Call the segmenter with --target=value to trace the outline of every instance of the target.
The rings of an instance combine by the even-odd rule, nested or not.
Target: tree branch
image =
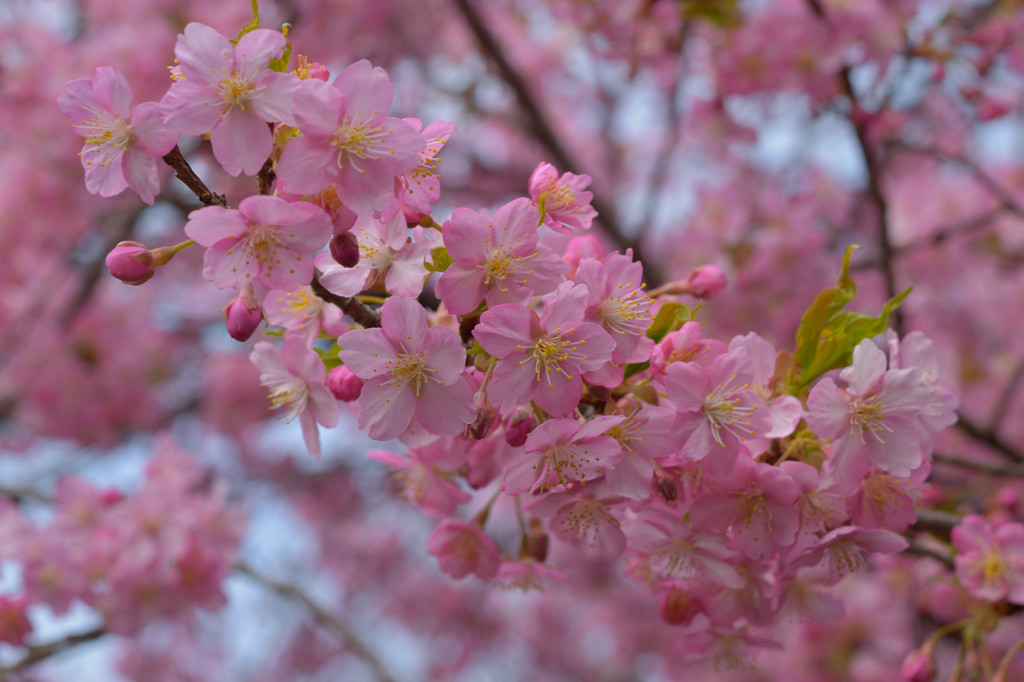
[[[395,682],[386,670],[373,652],[357,637],[348,624],[328,612],[311,598],[295,586],[277,581],[260,573],[243,563],[239,563],[234,567],[237,572],[289,599],[303,604],[322,625],[334,632],[353,653],[364,661],[381,682]]]
[[[176,145],[170,152],[161,158],[174,170],[175,174],[196,196],[205,206],[217,205],[226,208],[227,204],[225,196],[212,192],[194,171],[181,153],[180,148]]]
[[[559,140],[547,118],[522,77],[510,62],[504,51],[470,0],[454,0],[471,31],[479,43],[483,52],[494,62],[501,77],[514,92],[521,107],[529,120],[529,126],[537,140],[547,149],[556,165],[562,170],[579,174],[579,168]],[[645,272],[650,271],[646,279],[651,283],[657,284],[653,261],[649,261],[643,252],[640,240],[627,236],[619,224],[612,205],[604,202],[596,191],[591,203],[599,215],[599,220],[621,250],[632,248],[636,259],[645,264]]]
[[[1024,466],[1011,464],[993,464],[979,461],[964,459],[954,455],[935,453],[933,456],[934,461],[965,469],[996,476],[1024,477]]]
[[[339,307],[356,322],[366,328],[381,327],[380,312],[368,306],[354,297],[343,297],[335,294],[326,289],[319,279],[322,273],[315,269],[311,285],[315,294],[322,299]]]
[[[995,450],[1018,462],[1024,462],[1024,454],[1014,448],[1000,437],[992,427],[983,427],[967,417],[960,411],[956,427]]]
[[[27,647],[27,654],[18,661],[4,668],[0,668],[0,680],[7,679],[9,675],[22,670],[34,664],[64,652],[80,644],[95,640],[106,634],[102,626],[86,632],[69,636],[61,640],[41,645],[35,645]]]

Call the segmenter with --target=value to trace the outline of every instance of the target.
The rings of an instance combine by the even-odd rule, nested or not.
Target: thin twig
[[[540,106],[520,74],[512,65],[500,44],[470,0],[454,0],[464,19],[485,53],[496,65],[500,76],[513,91],[529,122],[533,135],[551,154],[556,165],[562,170],[579,174],[578,166],[560,141]],[[646,281],[657,283],[653,263],[644,255],[640,240],[626,235],[619,224],[612,206],[604,202],[599,193],[595,192],[591,203],[599,215],[599,220],[621,250],[632,248],[635,259],[645,264],[645,273],[650,270]]]
[[[995,432],[1003,421],[1017,391],[1024,380],[1024,358],[1018,364],[1013,374],[996,404],[991,421],[990,431]]]
[[[942,537],[948,537],[951,530],[961,522],[961,517],[955,514],[924,508],[918,508],[916,511],[917,520],[912,527],[914,530],[930,532]]]
[[[934,461],[945,464],[982,473],[998,476],[1019,477],[1024,477],[1024,466],[1009,464],[994,464],[972,460],[964,459],[954,455],[935,453],[933,456]]]
[[[277,581],[260,573],[244,563],[240,563],[235,566],[236,571],[289,599],[302,603],[321,624],[334,632],[350,650],[367,664],[378,678],[384,682],[394,682],[394,678],[390,676],[376,656],[355,634],[348,624],[328,612],[310,597],[293,585]]]
[[[95,640],[106,634],[102,626],[83,633],[72,635],[60,640],[46,644],[27,647],[27,654],[22,658],[9,666],[0,669],[0,680],[6,679],[11,674],[22,670],[32,665],[61,653],[80,644]]]
[[[315,294],[322,299],[337,306],[356,322],[366,328],[381,327],[380,312],[368,306],[354,297],[344,297],[333,293],[326,289],[319,279],[322,273],[316,270],[311,285]]]
[[[954,237],[966,235],[986,227],[1005,212],[1006,208],[1001,206],[991,210],[944,227],[924,238],[901,247],[894,247],[894,254],[900,256],[937,246]]]
[[[218,205],[226,209],[227,205],[226,196],[212,192],[190,166],[177,145],[170,152],[161,158],[174,170],[175,174],[196,196],[206,206]]]
[[[868,138],[865,126],[854,123],[854,128],[859,147],[863,155],[867,176],[868,187],[867,193],[878,215],[877,234],[879,249],[879,265],[883,275],[887,299],[891,299],[897,295],[897,288],[893,257],[893,249],[890,238],[890,219],[888,202],[881,184],[881,166]],[[849,67],[843,67],[841,73],[842,85],[854,109],[858,106]],[[900,308],[896,308],[892,316],[893,327],[899,335],[903,336],[903,318]]]
[[[943,554],[938,551],[911,538],[908,538],[908,546],[906,552],[919,556],[933,558],[941,562],[950,570],[954,570],[955,565],[951,557],[947,554]]]
[[[956,427],[995,450],[1018,462],[1024,462],[1024,453],[1017,450],[999,436],[993,428],[981,426],[960,412],[958,416]]]

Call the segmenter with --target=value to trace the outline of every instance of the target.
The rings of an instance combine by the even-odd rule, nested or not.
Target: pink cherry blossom
[[[565,265],[552,250],[538,245],[537,223],[540,215],[525,199],[517,199],[499,208],[492,217],[464,208],[457,208],[443,227],[444,243],[453,261],[438,282],[436,290],[449,312],[457,315],[470,314],[484,299],[491,308],[504,303],[527,304],[534,296],[550,293],[562,281]]]
[[[420,154],[420,163],[408,173],[399,177],[402,187],[400,197],[402,205],[415,213],[424,214],[430,213],[432,205],[437,203],[440,197],[441,185],[438,169],[438,155],[456,128],[455,124],[445,121],[434,121],[422,129],[422,122],[417,119],[405,118],[405,122],[422,135],[427,145]]]
[[[331,235],[331,225],[327,213],[308,202],[290,203],[275,196],[251,196],[242,200],[237,211],[216,206],[208,206],[192,212],[185,227],[186,234],[200,244],[209,247],[205,254],[203,276],[220,288],[241,288],[248,282],[259,280],[271,288],[290,291],[309,283],[313,275],[313,264],[310,254],[324,246]]]
[[[632,260],[632,252],[628,250],[625,254],[615,253],[609,255],[601,261],[592,258],[580,261],[574,281],[588,287],[590,294],[587,305],[587,320],[601,324],[617,344],[611,358],[614,363],[644,362],[649,359],[654,342],[645,335],[652,321],[652,302],[643,289],[643,269],[641,264]],[[613,384],[621,383],[621,379]]]
[[[288,422],[298,418],[302,427],[303,437],[308,450],[318,460],[321,454],[320,441],[317,423],[331,429],[338,421],[338,409],[335,400],[325,386],[326,372],[321,358],[296,337],[286,339],[281,351],[268,342],[258,342],[249,357],[251,361],[260,371],[260,383],[268,388],[273,409],[285,409]]]
[[[573,419],[554,419],[540,425],[530,433],[522,453],[507,467],[503,482],[503,490],[511,496],[529,490],[536,493],[554,486],[584,482],[598,477],[616,465],[621,458],[621,449],[614,439],[604,434],[624,419],[620,416],[600,416],[581,426]]]
[[[315,194],[335,182],[339,199],[356,214],[368,216],[384,208],[387,199],[394,194],[395,178],[411,172],[420,164],[422,151],[426,145],[422,135],[403,120],[389,116],[393,98],[393,89],[388,75],[379,67],[374,68],[364,59],[351,65],[336,77],[332,85],[312,78],[301,82],[294,95],[294,115],[296,124],[303,134],[290,140],[283,151],[277,166],[278,175],[294,193]]]
[[[427,542],[427,551],[437,557],[443,571],[456,579],[462,579],[471,573],[482,580],[492,580],[497,574],[500,561],[497,547],[494,541],[475,524],[449,518],[445,520],[434,529]]]
[[[268,123],[292,121],[292,95],[300,80],[291,74],[279,73],[268,68],[270,60],[281,57],[287,41],[282,33],[266,29],[257,29],[247,33],[235,44],[209,26],[193,22],[187,25],[177,41],[175,53],[181,78],[174,83],[162,100],[160,107],[168,127],[183,134],[200,135],[210,132],[214,156],[229,174],[236,176],[240,174],[255,175],[270,156],[273,142]]]
[[[66,93],[57,100],[62,112],[74,121],[73,127],[86,141],[80,155],[88,191],[106,197],[117,195],[127,187],[138,193],[145,203],[152,204],[159,187],[156,159],[170,152],[177,142],[179,136],[165,127],[157,104],[149,101],[132,108],[132,91],[126,79],[117,69],[105,66],[97,68],[94,79],[79,79],[66,84]]]
[[[343,315],[338,307],[325,301],[314,294],[311,287],[305,286],[293,291],[270,290],[264,299],[263,306],[269,324],[284,328],[286,337],[295,335],[302,339],[307,346],[312,346],[322,330],[327,334],[335,337],[347,331],[348,327],[342,319]]]
[[[542,316],[523,306],[511,304],[500,305],[485,312],[473,334],[486,351],[499,359],[488,387],[488,397],[505,414],[532,400],[551,415],[563,415],[575,408],[582,395],[583,387],[581,373],[598,369],[609,361],[614,348],[613,339],[596,324],[583,321],[589,291],[585,286],[564,281],[554,293],[545,298],[545,306]]]
[[[1006,600],[1013,604],[1024,605],[1024,524],[1013,522],[998,523],[994,527],[980,515],[967,515],[952,531],[952,541],[958,555],[954,558],[957,578],[972,596],[987,601]]]
[[[870,341],[864,340],[854,349],[852,365],[841,372],[840,377],[848,386],[841,390],[831,378],[824,379],[813,388],[808,399],[808,424],[815,434],[833,440],[829,455],[840,477],[852,482],[862,477],[870,464],[899,477],[906,477],[922,463],[922,443],[917,421],[919,415],[929,404],[932,392],[925,382],[923,370],[910,368],[887,370],[885,354]]]
[[[341,359],[352,372],[366,381],[359,399],[359,428],[367,430],[372,439],[385,440],[397,437],[407,429],[415,416],[427,431],[440,435],[455,435],[476,418],[472,392],[462,375],[466,354],[456,333],[447,327],[428,327],[427,313],[415,300],[392,296],[381,309],[381,328],[349,331],[338,339]]]
[[[593,179],[587,175],[578,175],[566,172],[559,177],[556,168],[548,163],[540,163],[529,179],[529,189],[531,201],[534,205],[544,207],[544,224],[558,232],[571,233],[572,228],[589,229],[598,212],[590,204],[594,194],[586,190]]]

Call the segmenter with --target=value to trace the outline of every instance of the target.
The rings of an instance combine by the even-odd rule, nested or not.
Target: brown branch
[[[322,273],[315,269],[311,286],[315,294],[322,299],[337,306],[357,323],[366,328],[381,327],[380,313],[362,302],[355,297],[344,297],[333,293],[326,289],[319,279]]]
[[[894,254],[900,256],[937,246],[954,237],[966,235],[987,227],[994,220],[1004,213],[1005,207],[1001,206],[991,210],[942,228],[924,238],[901,247],[894,248]]]
[[[956,427],[993,449],[1018,462],[1024,462],[1024,454],[1014,448],[1000,437],[992,427],[983,427],[967,417],[961,411],[958,415]]]
[[[260,170],[257,175],[258,191],[258,195],[269,195],[271,186],[273,185],[276,175],[274,168],[273,160],[269,157]]]
[[[897,288],[893,257],[894,252],[890,238],[890,219],[888,202],[881,184],[881,167],[878,158],[872,149],[867,134],[866,126],[851,120],[865,164],[868,186],[867,193],[878,214],[877,237],[879,248],[879,265],[883,275],[887,299],[892,299],[897,293]],[[841,72],[843,88],[850,100],[851,106],[856,109],[858,104],[851,80],[850,68],[844,66]],[[903,335],[903,316],[900,308],[896,308],[892,316],[893,327],[899,335]]]
[[[955,565],[952,558],[948,554],[944,554],[934,549],[911,538],[907,538],[908,546],[906,552],[914,555],[936,559],[945,565],[951,571],[955,569]]]
[[[293,585],[277,581],[260,573],[242,562],[234,566],[237,572],[291,600],[298,602],[305,606],[320,624],[334,632],[345,645],[349,649],[366,663],[380,681],[387,682],[394,682],[394,678],[390,676],[376,656],[355,634],[348,624],[328,612],[302,591]]]
[[[483,52],[494,62],[501,77],[514,92],[521,107],[529,120],[529,126],[534,136],[551,155],[556,165],[562,170],[579,174],[579,167],[559,140],[538,102],[531,93],[523,78],[510,62],[505,52],[470,0],[454,0],[471,31],[479,43]],[[626,235],[619,224],[612,206],[604,202],[598,192],[594,192],[594,197],[591,203],[599,215],[599,220],[621,250],[632,248],[635,259],[645,264],[645,273],[650,272],[646,277],[648,283],[657,284],[658,277],[653,264],[644,255],[640,240]]]
[[[960,516],[946,512],[924,508],[919,508],[915,510],[916,512],[917,520],[912,527],[913,530],[929,532],[941,537],[948,537],[952,528],[959,524],[961,520]]]
[[[227,205],[226,196],[212,192],[190,166],[177,145],[170,152],[161,158],[174,170],[176,177],[186,185],[205,206],[217,205],[226,209]]]
[[[1024,357],[1018,364],[1006,387],[997,402],[991,421],[990,431],[995,432],[1003,421],[1017,391],[1024,380]]]
[[[934,461],[965,469],[995,476],[1024,477],[1024,466],[1009,464],[995,464],[973,460],[964,459],[954,455],[935,453],[933,456]]]
[[[80,644],[95,640],[107,633],[101,627],[83,633],[72,635],[60,640],[46,644],[27,647],[27,654],[15,663],[0,669],[0,680],[6,679],[11,674],[22,670],[34,664],[64,652]]]

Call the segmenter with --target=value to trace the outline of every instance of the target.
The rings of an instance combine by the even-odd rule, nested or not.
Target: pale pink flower
[[[403,120],[389,116],[393,99],[393,89],[387,73],[364,59],[351,65],[335,78],[331,85],[316,79],[303,80],[294,94],[294,115],[296,124],[303,134],[290,140],[282,152],[277,168],[278,175],[287,185],[290,191],[306,194],[317,193],[335,182],[338,197],[350,209],[359,215],[369,216],[382,209],[394,191],[396,178],[410,172],[420,164],[422,151],[426,145],[422,135]]]
[[[471,313],[483,300],[490,308],[505,303],[527,304],[535,295],[544,295],[554,290],[563,279],[565,265],[552,250],[538,245],[537,223],[540,214],[524,199],[517,199],[499,208],[492,217],[466,208],[457,208],[443,227],[443,241],[453,261],[437,283],[436,291],[448,311],[456,315]]]
[[[293,337],[285,340],[281,351],[268,342],[257,343],[250,355],[250,360],[260,371],[260,383],[268,389],[273,409],[284,409],[288,422],[298,418],[302,427],[303,438],[310,453],[318,460],[321,454],[318,423],[330,429],[337,424],[339,416],[336,401],[325,386],[326,370],[318,354],[306,346],[300,338]]]
[[[248,282],[258,279],[271,288],[290,291],[309,283],[313,275],[313,264],[310,254],[324,246],[331,235],[331,222],[325,212],[313,204],[306,202],[290,203],[275,196],[251,196],[242,200],[237,211],[210,205],[190,213],[184,232],[192,239],[209,249],[205,252],[203,277],[221,288],[241,288]]]
[[[619,557],[625,549],[627,540],[619,521],[611,512],[611,506],[626,500],[612,493],[602,481],[583,487],[574,485],[569,490],[552,493],[528,505],[526,509],[542,518],[551,518],[550,528],[555,537],[579,546],[584,554],[609,558]]]
[[[622,416],[599,416],[581,426],[573,419],[553,419],[542,424],[532,431],[528,437],[522,453],[507,467],[502,485],[505,492],[510,495],[515,495],[529,490],[536,493],[558,485],[566,485],[592,480],[615,466],[621,458],[621,450],[616,440],[604,434],[610,429],[624,420]]]
[[[500,305],[485,312],[472,333],[486,351],[500,360],[493,373],[488,389],[488,397],[505,415],[532,399],[549,414],[560,416],[571,412],[579,402],[583,391],[582,372],[600,369],[610,359],[615,343],[600,326],[583,321],[588,293],[586,286],[565,282],[554,293],[545,298],[543,315],[539,316],[527,307],[511,304]]]
[[[132,91],[125,77],[114,67],[98,67],[94,79],[79,79],[65,84],[67,93],[58,98],[58,107],[75,122],[71,127],[85,139],[85,145],[80,153],[87,189],[91,193],[106,197],[117,195],[127,187],[138,193],[145,203],[152,204],[159,187],[156,159],[170,152],[177,142],[179,136],[165,127],[157,103],[149,102],[132,107]]]
[[[532,174],[529,181],[529,190],[531,202],[545,211],[544,224],[556,231],[569,234],[572,228],[589,229],[598,212],[590,205],[594,195],[586,189],[593,179],[588,175],[578,175],[567,172],[559,177],[557,169],[549,163],[540,163]]]
[[[829,532],[812,546],[801,553],[789,564],[786,570],[795,573],[798,569],[813,567],[811,574],[828,583],[834,583],[851,573],[866,570],[868,565],[865,553],[876,553],[889,554],[900,552],[908,546],[906,539],[897,533],[882,529],[865,529],[852,526],[842,526]]]
[[[359,399],[358,425],[376,440],[386,440],[397,437],[408,429],[415,415],[426,430],[437,435],[455,435],[476,418],[472,391],[463,376],[466,353],[456,332],[446,327],[428,327],[427,312],[413,299],[392,296],[381,308],[381,328],[349,331],[338,339],[340,359],[353,373],[366,381]]]
[[[431,212],[431,206],[439,201],[441,186],[438,170],[438,155],[456,128],[455,124],[445,121],[434,121],[423,130],[421,120],[407,117],[404,121],[423,136],[427,145],[420,154],[420,163],[409,172],[399,177],[401,202],[404,207],[416,213],[427,214]]]
[[[968,515],[952,531],[952,541],[957,553],[954,559],[957,578],[972,596],[987,601],[994,602],[1004,599],[1012,604],[1024,605],[1024,524],[1013,522],[998,523],[994,528],[981,515]]]
[[[799,400],[794,395],[775,395],[771,383],[774,376],[776,359],[776,351],[769,342],[752,331],[746,335],[733,337],[727,349],[731,351],[741,348],[745,349],[754,372],[751,386],[767,405],[771,428],[764,436],[769,439],[786,437],[792,433],[803,416],[803,408]],[[760,453],[752,452],[755,456]]]
[[[716,457],[709,463],[722,471],[729,470],[741,448],[745,447],[752,453],[762,452],[767,445],[766,434],[772,429],[767,407],[752,386],[756,372],[745,351],[742,347],[718,356],[708,365],[696,362],[678,362],[668,365],[665,370],[667,395],[679,412],[682,427],[689,431],[680,454],[694,460],[701,460],[714,452]]]
[[[352,267],[344,267],[325,253],[316,258],[316,265],[322,274],[320,281],[326,289],[340,296],[353,296],[364,290],[383,284],[384,288],[394,296],[414,298],[420,294],[428,273],[424,261],[430,250],[430,244],[424,241],[409,241],[409,232],[403,214],[399,212],[385,223],[375,219],[358,219],[355,226],[349,234],[355,233],[359,252],[358,262]]]
[[[453,472],[458,466],[446,468],[444,460],[435,461],[429,456],[441,448],[426,448],[410,450],[408,458],[393,452],[380,450],[372,450],[367,453],[370,458],[390,465],[392,474],[401,487],[403,496],[418,506],[427,514],[442,519],[452,515],[460,505],[471,500],[471,496],[460,488],[452,479]]]
[[[266,29],[257,29],[245,34],[235,45],[211,27],[194,22],[188,24],[178,38],[175,51],[180,77],[162,99],[161,108],[167,126],[183,134],[200,135],[209,132],[214,156],[229,174],[236,176],[240,174],[255,175],[270,156],[274,144],[268,122],[292,122],[292,95],[301,80],[291,74],[276,72],[269,68],[270,60],[281,57],[287,41],[282,33]]]
[[[848,386],[841,390],[831,378],[824,379],[813,388],[808,398],[807,423],[816,435],[833,440],[829,456],[839,478],[851,483],[862,478],[871,464],[898,477],[907,477],[922,464],[922,439],[918,418],[931,401],[933,390],[925,382],[925,373],[919,369],[886,369],[885,354],[868,340],[864,340],[854,349],[852,365],[841,372],[840,377]]]
[[[302,339],[306,345],[311,347],[322,330],[329,336],[336,337],[349,329],[343,320],[343,314],[337,306],[328,303],[316,295],[309,285],[293,291],[270,290],[264,299],[263,308],[270,324],[284,328],[286,337],[294,335]]]
[[[493,540],[476,525],[455,519],[446,519],[434,529],[427,541],[427,551],[438,558],[442,571],[456,579],[461,579],[471,573],[482,580],[491,580],[497,576],[500,560],[497,546]]]
[[[717,357],[726,352],[726,346],[722,341],[715,339],[702,339],[701,324],[695,321],[685,322],[679,330],[668,334],[652,349],[650,369],[656,375],[662,374],[667,366],[673,363],[680,362],[688,363],[693,362],[708,365]]]

